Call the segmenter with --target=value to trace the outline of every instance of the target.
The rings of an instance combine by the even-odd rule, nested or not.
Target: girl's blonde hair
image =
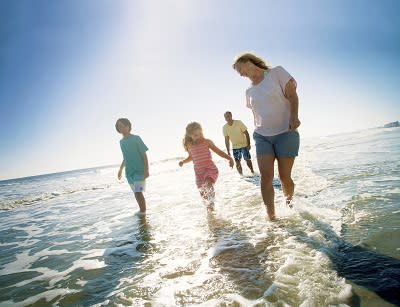
[[[183,141],[183,146],[187,152],[188,150],[188,146],[192,144],[193,142],[193,140],[190,135],[196,130],[198,129],[202,130],[202,129],[201,125],[197,122],[191,122],[186,126],[185,135]]]
[[[244,53],[235,57],[235,59],[233,65],[234,70],[237,63],[245,63],[250,61],[252,63],[259,68],[267,70],[272,68],[268,63],[267,65],[266,61],[252,53]]]

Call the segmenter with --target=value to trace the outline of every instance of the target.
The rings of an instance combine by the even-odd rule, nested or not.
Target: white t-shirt
[[[246,90],[247,107],[252,109],[254,116],[255,132],[264,136],[271,136],[283,133],[289,131],[290,109],[290,101],[284,96],[286,84],[289,80],[294,79],[283,67],[277,66],[268,71],[265,72],[263,81],[256,85],[252,86]]]

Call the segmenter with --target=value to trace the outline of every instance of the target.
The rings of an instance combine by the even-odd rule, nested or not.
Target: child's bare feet
[[[286,200],[286,205],[290,207],[288,208],[293,208],[293,204],[291,203],[292,201],[292,197],[287,197]]]
[[[146,216],[146,211],[138,211],[134,214],[139,217],[143,217]]]
[[[275,215],[271,216],[268,215],[264,218],[268,221],[276,221],[276,219]]]

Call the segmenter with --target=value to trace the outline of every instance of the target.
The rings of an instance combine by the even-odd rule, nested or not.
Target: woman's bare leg
[[[280,179],[282,186],[282,190],[286,199],[286,204],[290,206],[291,201],[294,193],[294,183],[291,177],[291,174],[295,158],[293,157],[279,157],[277,158],[278,162],[278,170]]]
[[[275,155],[262,155],[257,157],[261,180],[261,192],[264,203],[266,207],[267,213],[270,220],[275,220],[274,195],[274,189],[272,183],[274,175],[274,167]]]

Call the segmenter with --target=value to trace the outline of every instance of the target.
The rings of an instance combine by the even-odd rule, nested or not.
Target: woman
[[[251,86],[246,91],[247,106],[253,111],[255,127],[253,136],[256,146],[257,159],[261,177],[261,191],[270,221],[275,219],[274,196],[274,189],[272,183],[274,175],[274,162],[277,158],[279,175],[286,201],[290,207],[294,191],[294,185],[291,175],[292,168],[299,149],[299,134],[296,129],[301,125],[298,116],[298,97],[296,91],[297,84],[293,77],[284,69],[280,66],[272,68],[266,64],[264,60],[251,53],[246,53],[236,57],[233,67],[241,76],[249,78],[251,82]]]

